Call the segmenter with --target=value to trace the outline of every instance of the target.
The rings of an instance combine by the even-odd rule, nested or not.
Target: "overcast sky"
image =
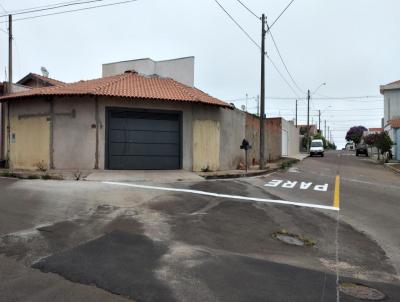
[[[117,6],[14,22],[14,81],[18,80],[30,72],[40,73],[40,67],[45,66],[50,73],[50,77],[68,82],[101,77],[101,63],[149,57],[158,60],[187,56],[195,56],[195,85],[209,94],[227,101],[254,97],[259,94],[260,82],[260,51],[236,26],[217,5],[214,0],[139,0],[132,3]],[[378,86],[400,79],[400,63],[399,56],[400,0],[296,0],[271,30],[288,69],[302,91],[309,89],[313,91],[323,82],[328,83],[319,89],[311,103],[312,119],[317,122],[317,109],[323,110],[322,121],[326,119],[333,132],[333,139],[342,148],[346,130],[351,126],[360,124],[368,127],[379,127],[383,111],[383,103]],[[292,120],[294,116],[295,101],[271,98],[299,98],[299,123],[306,123],[306,108],[305,93],[299,91],[286,72],[272,43],[271,38],[267,36],[267,52],[280,71],[293,88],[288,86],[268,61],[266,67],[266,110],[268,116],[281,116]],[[236,0],[218,0],[259,44],[261,28],[260,21],[243,8]],[[258,15],[265,12],[270,24],[288,4],[290,0],[241,0]],[[62,2],[67,0],[0,0],[0,4],[8,11]],[[4,79],[7,62],[7,23],[0,23],[1,46],[0,79]],[[376,98],[337,100],[317,99],[325,96],[335,97],[372,96]],[[251,98],[247,104],[250,111],[255,111],[256,102]],[[236,101],[239,108],[246,101]],[[110,3],[119,0],[106,0]]]

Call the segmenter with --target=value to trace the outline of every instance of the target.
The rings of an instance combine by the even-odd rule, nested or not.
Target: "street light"
[[[309,116],[310,114],[310,102],[311,94],[309,89],[307,92],[307,101],[308,99],[307,108],[307,151],[309,154],[310,144],[309,140],[310,134]],[[314,95],[321,87],[326,85],[326,83],[324,82],[318,86],[314,91],[312,95]]]

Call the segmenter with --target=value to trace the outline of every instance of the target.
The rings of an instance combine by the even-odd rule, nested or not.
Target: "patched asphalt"
[[[400,301],[400,287],[395,265],[399,229],[396,178],[386,170],[377,170],[381,184],[375,185],[367,178],[371,172],[369,163],[360,160],[354,164],[348,155],[344,160],[348,171],[343,176],[342,210],[338,222],[336,213],[295,206],[258,203],[182,193],[173,193],[107,186],[96,182],[20,181],[0,180],[0,186],[4,192],[0,200],[0,235],[0,301],[68,302],[83,301],[189,301],[193,302],[216,301],[302,301],[336,301],[336,271],[342,282],[354,282],[377,288],[389,297],[384,301]],[[170,183],[163,185],[186,189],[273,199],[309,199],[315,203],[332,192],[303,191],[280,188],[271,190],[262,186],[271,176],[263,176],[249,179]],[[339,157],[334,153],[323,158],[308,159],[295,166],[302,173],[286,171],[274,175],[317,183],[336,175]],[[315,246],[293,246],[275,239],[273,234],[283,231],[315,241]],[[360,301],[341,293],[340,301]],[[389,184],[388,188],[382,187],[385,182]],[[340,258],[336,262],[336,250]]]
[[[139,301],[153,302],[158,301],[176,301],[173,297],[172,293],[168,286],[154,276],[154,271],[158,266],[158,262],[162,255],[166,254],[167,248],[162,242],[155,242],[143,235],[135,235],[120,231],[114,231],[97,239],[63,252],[42,259],[31,267],[39,269],[44,272],[50,272],[59,274],[65,278],[74,282],[90,285],[94,284],[98,287],[105,289],[115,294],[126,296]]]

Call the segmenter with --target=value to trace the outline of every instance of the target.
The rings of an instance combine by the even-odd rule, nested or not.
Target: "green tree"
[[[387,152],[391,149],[394,144],[389,135],[387,132],[387,130],[376,135],[375,141],[374,145],[377,147],[381,154],[383,154]]]

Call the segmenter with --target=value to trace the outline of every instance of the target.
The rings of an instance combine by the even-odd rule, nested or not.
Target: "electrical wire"
[[[295,94],[293,95],[297,95],[297,93],[294,89],[286,79],[277,67],[275,63],[273,61],[268,55],[267,57],[268,59],[271,63],[274,68],[278,73],[280,76],[292,91]],[[296,99],[295,97],[294,99]]]
[[[218,0],[214,0],[217,4],[227,15],[238,27],[251,41],[254,44],[260,49],[261,49],[261,47],[250,35],[233,17],[220,3]]]
[[[87,7],[83,8],[58,12],[46,14],[39,15],[28,17],[21,18],[13,20],[13,22],[19,21],[32,19],[49,16],[62,14],[66,13],[75,12],[93,9],[97,8],[106,7],[124,4],[139,1],[137,0],[127,0],[125,1],[115,2],[107,4],[100,5]],[[2,21],[1,23],[5,23],[8,21]]]
[[[88,0],[90,1],[78,2],[74,2],[58,5],[56,5],[52,7],[42,8],[32,9],[28,9],[21,11],[12,13],[12,15],[17,15],[26,14],[44,11],[56,9],[71,6],[80,5],[92,3],[97,2],[102,2],[106,0]],[[9,15],[11,13],[9,13],[5,15],[1,15],[0,17],[4,17]]]
[[[258,19],[260,20],[260,17],[255,13],[247,6],[241,1],[239,0],[235,0],[238,2],[249,12]]]
[[[267,24],[267,29],[268,27],[267,33],[268,31],[273,42],[275,48],[285,69],[290,78],[295,86],[302,94],[306,94],[306,92],[302,89],[299,86],[290,72],[283,58],[279,49],[272,33],[269,28],[268,23]]]
[[[280,18],[285,12],[292,4],[295,0],[291,0],[290,2],[280,14],[272,23],[270,27],[269,28],[270,30],[273,26]]]

